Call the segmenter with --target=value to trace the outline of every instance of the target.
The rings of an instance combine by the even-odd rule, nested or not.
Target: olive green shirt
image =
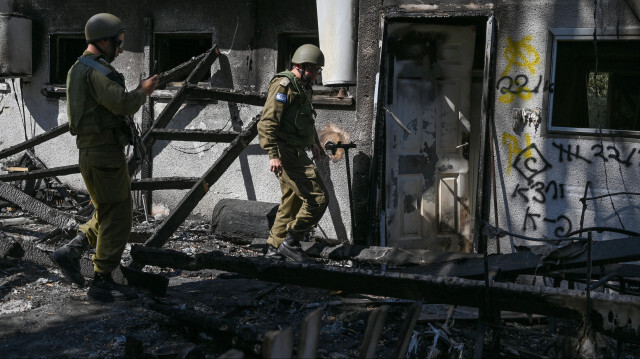
[[[123,116],[130,116],[136,113],[146,100],[146,96],[140,87],[129,92],[122,86],[108,78],[98,71],[80,62],[76,61],[69,71],[67,77],[67,112],[71,134],[77,136],[76,142],[78,149],[108,145],[120,145],[124,147],[128,142],[127,127],[123,120]],[[124,76],[119,73],[106,61],[102,55],[96,55],[89,51],[85,51],[82,56],[91,58],[114,73],[124,82]]]
[[[262,113],[261,119],[257,125],[260,146],[267,151],[270,159],[279,158],[278,146],[284,144],[293,147],[303,148],[313,146],[315,133],[315,112],[311,103],[312,90],[311,85],[298,78],[290,71],[284,71],[274,76],[269,85],[267,97]]]

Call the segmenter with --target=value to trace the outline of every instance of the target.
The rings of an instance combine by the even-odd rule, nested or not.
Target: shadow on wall
[[[328,157],[322,157],[321,159],[316,161],[317,167],[320,174],[326,187],[329,200],[329,204],[328,209],[333,226],[335,230],[337,239],[344,242],[348,242],[348,234],[344,224],[344,222],[338,201],[336,195],[334,185],[331,179],[331,174]]]
[[[215,84],[224,88],[233,89],[234,87],[231,65],[227,55],[221,54],[218,59],[221,70],[212,75],[211,84]],[[256,200],[255,186],[253,182],[247,155],[247,151],[243,151],[238,157],[247,197],[248,200]],[[243,129],[243,122],[240,116],[240,109],[239,104],[232,102],[227,102],[228,105],[232,129],[237,132],[241,132]]]

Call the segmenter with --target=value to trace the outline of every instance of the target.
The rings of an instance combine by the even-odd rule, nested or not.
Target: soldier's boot
[[[52,260],[58,267],[66,278],[81,287],[85,285],[85,279],[81,273],[80,260],[81,256],[89,245],[88,240],[84,233],[80,232],[77,236],[73,238],[70,242],[55,250],[50,256]]]
[[[87,293],[87,296],[92,299],[99,301],[107,301],[107,302],[119,300],[130,300],[138,298],[138,293],[136,289],[127,285],[123,285],[115,283],[110,273],[103,273],[95,272],[93,281],[92,282]]]
[[[291,233],[287,233],[287,235],[285,239],[278,248],[277,252],[287,258],[293,261],[302,263],[310,261],[309,257],[303,252],[301,248],[299,243],[300,241],[292,236]]]
[[[267,250],[265,254],[265,258],[281,260],[283,258],[282,254],[278,253],[278,249],[277,248],[270,245],[267,245]]]

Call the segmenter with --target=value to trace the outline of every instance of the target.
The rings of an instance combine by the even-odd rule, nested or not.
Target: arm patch
[[[281,102],[286,103],[287,97],[286,95],[281,93],[277,93],[275,98],[276,100]]]

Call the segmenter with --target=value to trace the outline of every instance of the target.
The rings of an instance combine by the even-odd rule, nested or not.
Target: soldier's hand
[[[281,160],[278,158],[273,158],[275,159],[271,159],[269,163],[270,169],[270,171],[274,173],[275,175],[279,177],[282,173],[282,169],[283,171]]]
[[[158,86],[159,82],[158,75],[156,74],[151,77],[146,79],[142,81],[140,85],[144,93],[149,97]]]

